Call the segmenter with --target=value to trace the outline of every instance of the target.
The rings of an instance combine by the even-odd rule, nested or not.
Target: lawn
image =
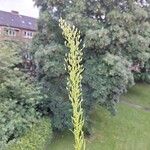
[[[129,102],[139,105],[146,107],[150,107],[150,84],[144,84],[140,83],[142,84],[138,83],[140,84],[136,85],[128,91],[128,93],[124,96],[122,96],[122,100],[123,99]]]
[[[90,138],[86,138],[87,147],[86,150],[149,150],[150,148],[150,111],[147,111],[143,109],[139,109],[135,107],[133,107],[127,103],[120,103],[118,106],[118,112],[116,116],[110,116],[110,114],[102,108],[100,107],[96,108],[95,112],[93,112],[91,116],[92,122],[92,128],[93,134]],[[130,103],[143,106],[146,107],[150,107],[150,85],[144,84],[138,84],[131,89],[130,89],[128,93],[121,98],[124,100]],[[64,134],[56,136],[53,138],[52,142],[48,145],[46,150],[73,150],[73,138],[71,134],[67,132],[64,133]]]

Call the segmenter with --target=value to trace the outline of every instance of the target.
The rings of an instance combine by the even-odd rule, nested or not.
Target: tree
[[[40,7],[40,17],[38,27],[39,31],[33,42],[32,51],[35,58],[38,64],[38,79],[42,84],[49,96],[45,105],[52,116],[52,121],[54,129],[63,129],[72,126],[70,117],[72,111],[65,88],[66,80],[66,72],[63,65],[64,63],[63,59],[67,50],[64,45],[64,39],[61,34],[58,24],[58,19],[61,17],[65,19],[69,24],[74,25],[82,32],[81,37],[85,45],[83,64],[86,68],[83,74],[83,79],[82,83],[83,87],[83,105],[86,119],[85,124],[89,125],[89,114],[95,105],[99,104],[107,108],[111,113],[115,114],[115,105],[119,100],[121,94],[127,91],[128,87],[132,86],[134,82],[133,73],[136,75],[137,71],[141,71],[147,62],[149,65],[150,51],[149,43],[150,44],[149,30],[150,25],[149,16],[149,5],[145,6],[134,0],[107,0],[109,1],[101,0],[41,0],[34,0],[36,5]],[[137,70],[135,66],[139,66]]]

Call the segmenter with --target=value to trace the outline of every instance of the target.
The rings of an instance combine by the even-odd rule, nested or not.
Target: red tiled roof
[[[7,12],[3,11],[0,10],[0,25],[8,26],[9,27],[20,28],[30,30],[36,31],[37,29],[37,19],[35,18],[30,17],[21,15],[16,13],[11,12]]]

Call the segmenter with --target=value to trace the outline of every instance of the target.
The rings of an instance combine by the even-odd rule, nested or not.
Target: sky
[[[0,10],[11,12],[11,10],[14,10],[19,12],[19,14],[33,17],[38,18],[39,11],[38,8],[37,9],[34,5],[34,2],[31,0],[0,0]]]

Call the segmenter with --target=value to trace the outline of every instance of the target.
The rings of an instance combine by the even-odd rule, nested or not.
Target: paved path
[[[140,109],[147,112],[150,112],[150,108],[149,107],[145,107],[140,105],[129,102],[130,101],[121,100],[121,103],[127,104],[127,105],[137,109]]]

